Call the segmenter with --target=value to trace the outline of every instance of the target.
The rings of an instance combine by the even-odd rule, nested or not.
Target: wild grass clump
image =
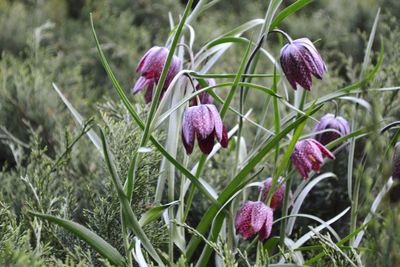
[[[0,33],[0,168],[0,265],[9,266],[372,266],[393,266],[398,262],[397,217],[399,184],[397,152],[399,131],[398,83],[400,51],[396,43],[400,34],[395,2],[387,1],[380,8],[375,1],[255,1],[251,5],[238,1],[168,1],[157,3],[100,0],[96,1],[39,1],[35,3],[0,1],[0,19],[6,29]]]

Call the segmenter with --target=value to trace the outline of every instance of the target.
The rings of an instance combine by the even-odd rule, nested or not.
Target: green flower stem
[[[133,267],[131,250],[128,238],[128,229],[125,223],[125,221],[123,213],[123,209],[121,206],[120,210],[120,214],[121,228],[122,232],[123,240],[125,251],[128,261],[128,265],[129,267]]]
[[[278,133],[280,130],[280,119],[278,102],[276,98],[273,98],[274,119],[274,129],[275,133]],[[276,67],[274,67],[274,74],[273,85],[271,89],[276,93],[277,93],[277,84]],[[275,164],[276,164],[278,159],[279,153],[279,141],[276,146],[275,153]]]
[[[188,215],[190,210],[191,204],[193,200],[195,192],[196,187],[191,183],[189,190],[187,202],[186,200],[186,209],[184,213],[184,216],[183,221],[186,221]],[[196,171],[195,176],[197,180],[200,176],[203,168],[206,162],[207,158],[207,156],[206,155],[202,155],[197,168]]]
[[[282,217],[285,219],[282,219],[282,221],[280,225],[280,241],[281,247],[283,247],[286,234],[286,227],[288,211],[289,203],[289,196],[291,188],[292,180],[291,178],[287,178],[286,181],[286,186],[285,190],[284,201],[282,211]]]

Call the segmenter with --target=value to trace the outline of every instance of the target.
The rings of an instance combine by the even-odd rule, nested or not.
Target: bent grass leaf
[[[78,123],[82,126],[84,126],[84,120],[82,116],[80,114],[72,105],[68,100],[62,93],[55,83],[51,83],[54,89],[67,107]],[[101,144],[100,140],[98,136],[94,131],[95,130],[90,130],[85,134],[87,134],[89,138],[98,150],[101,152]]]
[[[353,232],[342,239],[338,242],[335,244],[339,247],[340,247],[351,239],[355,237],[358,233],[362,231],[368,224],[364,224],[358,228]],[[326,255],[325,252],[322,252],[320,253],[314,257],[308,260],[303,264],[307,265],[310,265],[314,263],[322,258]]]
[[[77,223],[50,215],[33,212],[29,213],[35,216],[47,220],[58,225],[62,227],[76,236],[85,242],[98,252],[101,255],[109,260],[113,264],[117,266],[126,266],[125,258],[112,246],[99,236],[92,231],[85,227]]]
[[[274,221],[273,224],[277,223],[278,222],[287,218],[299,217],[308,218],[316,221],[322,224],[326,223],[325,221],[316,216],[309,214],[305,214],[300,213],[296,214],[293,214],[286,216],[280,218]],[[328,224],[327,228],[338,241],[340,240],[340,238],[336,231],[330,226]]]
[[[325,228],[338,220],[346,214],[350,209],[350,207],[347,208],[339,214],[328,221],[325,222],[319,226],[310,231],[297,240],[292,248],[295,249],[299,248],[302,245],[306,242],[313,236]]]
[[[330,173],[325,173],[311,180],[307,185],[301,192],[294,202],[293,207],[291,213],[291,215],[297,214],[299,211],[304,201],[304,200],[315,185],[316,185],[325,179],[332,177],[336,177],[337,176],[333,173],[328,172]],[[286,232],[289,236],[291,234],[295,223],[296,217],[294,216],[288,220],[288,223],[286,228]]]
[[[139,267],[148,267],[148,265],[142,252],[141,248],[141,244],[140,240],[135,237],[134,241],[135,245],[135,249],[133,251],[132,249],[132,254],[136,262],[138,263]]]
[[[351,101],[363,107],[368,111],[370,112],[372,109],[371,104],[369,104],[369,102],[361,98],[354,97],[350,96],[342,96],[344,97],[340,97],[339,99]]]
[[[377,209],[385,194],[389,191],[392,186],[394,181],[392,177],[390,177],[387,182],[378,194],[372,204],[370,210],[370,212],[366,217],[363,224],[367,224],[371,221],[372,217],[376,212]],[[353,244],[351,245],[356,248],[357,248],[361,242],[365,232],[364,230],[359,233],[358,234]]]
[[[280,22],[290,15],[301,9],[305,6],[309,4],[315,0],[298,0],[289,6],[284,9],[275,17],[270,26],[270,30],[272,30],[277,27],[279,26]]]
[[[155,220],[156,220],[161,217],[162,213],[170,207],[179,203],[179,201],[174,201],[172,202],[167,204],[161,205],[151,208],[143,214],[139,221],[139,225],[142,227],[146,226],[146,225]]]

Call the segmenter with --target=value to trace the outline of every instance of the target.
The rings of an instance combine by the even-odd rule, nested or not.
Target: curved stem
[[[335,100],[330,100],[334,103],[335,107],[335,111],[334,115],[335,119],[338,115],[339,111],[339,106],[337,101]]]
[[[293,39],[285,32],[279,29],[274,29],[269,32],[271,33],[273,32],[282,34],[289,42],[289,43],[293,43]]]
[[[388,130],[396,126],[400,125],[400,121],[397,121],[393,122],[387,125],[381,129],[380,133],[382,134]]]

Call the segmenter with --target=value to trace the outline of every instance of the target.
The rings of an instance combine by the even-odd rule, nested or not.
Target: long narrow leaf
[[[54,89],[67,107],[78,123],[82,126],[84,125],[84,120],[82,116],[80,114],[72,105],[68,100],[62,93],[55,83],[51,83]],[[98,136],[94,131],[95,130],[88,130],[87,134],[89,138],[98,150],[101,152],[101,144],[100,140]]]
[[[332,177],[336,177],[336,175],[332,173],[325,173],[311,180],[307,185],[302,191],[296,199],[293,205],[292,212],[291,210],[291,215],[296,214],[298,213],[301,207],[304,200],[314,186],[325,179]],[[286,229],[286,234],[290,235],[293,229],[295,223],[296,217],[293,217],[289,219]]]
[[[38,217],[49,221],[58,225],[62,227],[84,241],[94,249],[101,255],[109,260],[113,264],[117,266],[125,266],[126,264],[124,257],[112,246],[108,243],[102,238],[87,228],[77,223],[67,220],[50,215],[43,214],[34,212],[29,212],[33,215]]]
[[[314,1],[315,0],[298,0],[289,6],[284,9],[275,17],[270,26],[270,31],[278,26],[279,26],[280,22],[282,21],[288,16],[294,13],[302,8],[307,5]]]
[[[318,232],[322,230],[331,224],[335,222],[346,214],[350,209],[350,207],[347,208],[339,214],[331,219],[325,223],[322,224],[311,231],[310,231],[297,240],[292,248],[294,249],[298,248],[306,242],[313,236]]]
[[[177,201],[175,201],[170,203],[162,205],[161,205],[154,207],[151,208],[143,214],[139,221],[140,226],[142,227],[157,219],[161,216],[163,212],[173,205],[175,205],[179,202]]]
[[[370,212],[364,220],[363,224],[368,224],[372,218],[373,215],[375,214],[378,207],[384,196],[390,189],[393,184],[393,179],[394,178],[390,177],[387,182],[376,197],[371,206],[370,211]],[[361,242],[365,232],[364,230],[359,233],[358,234],[353,244],[353,247],[357,248]]]

